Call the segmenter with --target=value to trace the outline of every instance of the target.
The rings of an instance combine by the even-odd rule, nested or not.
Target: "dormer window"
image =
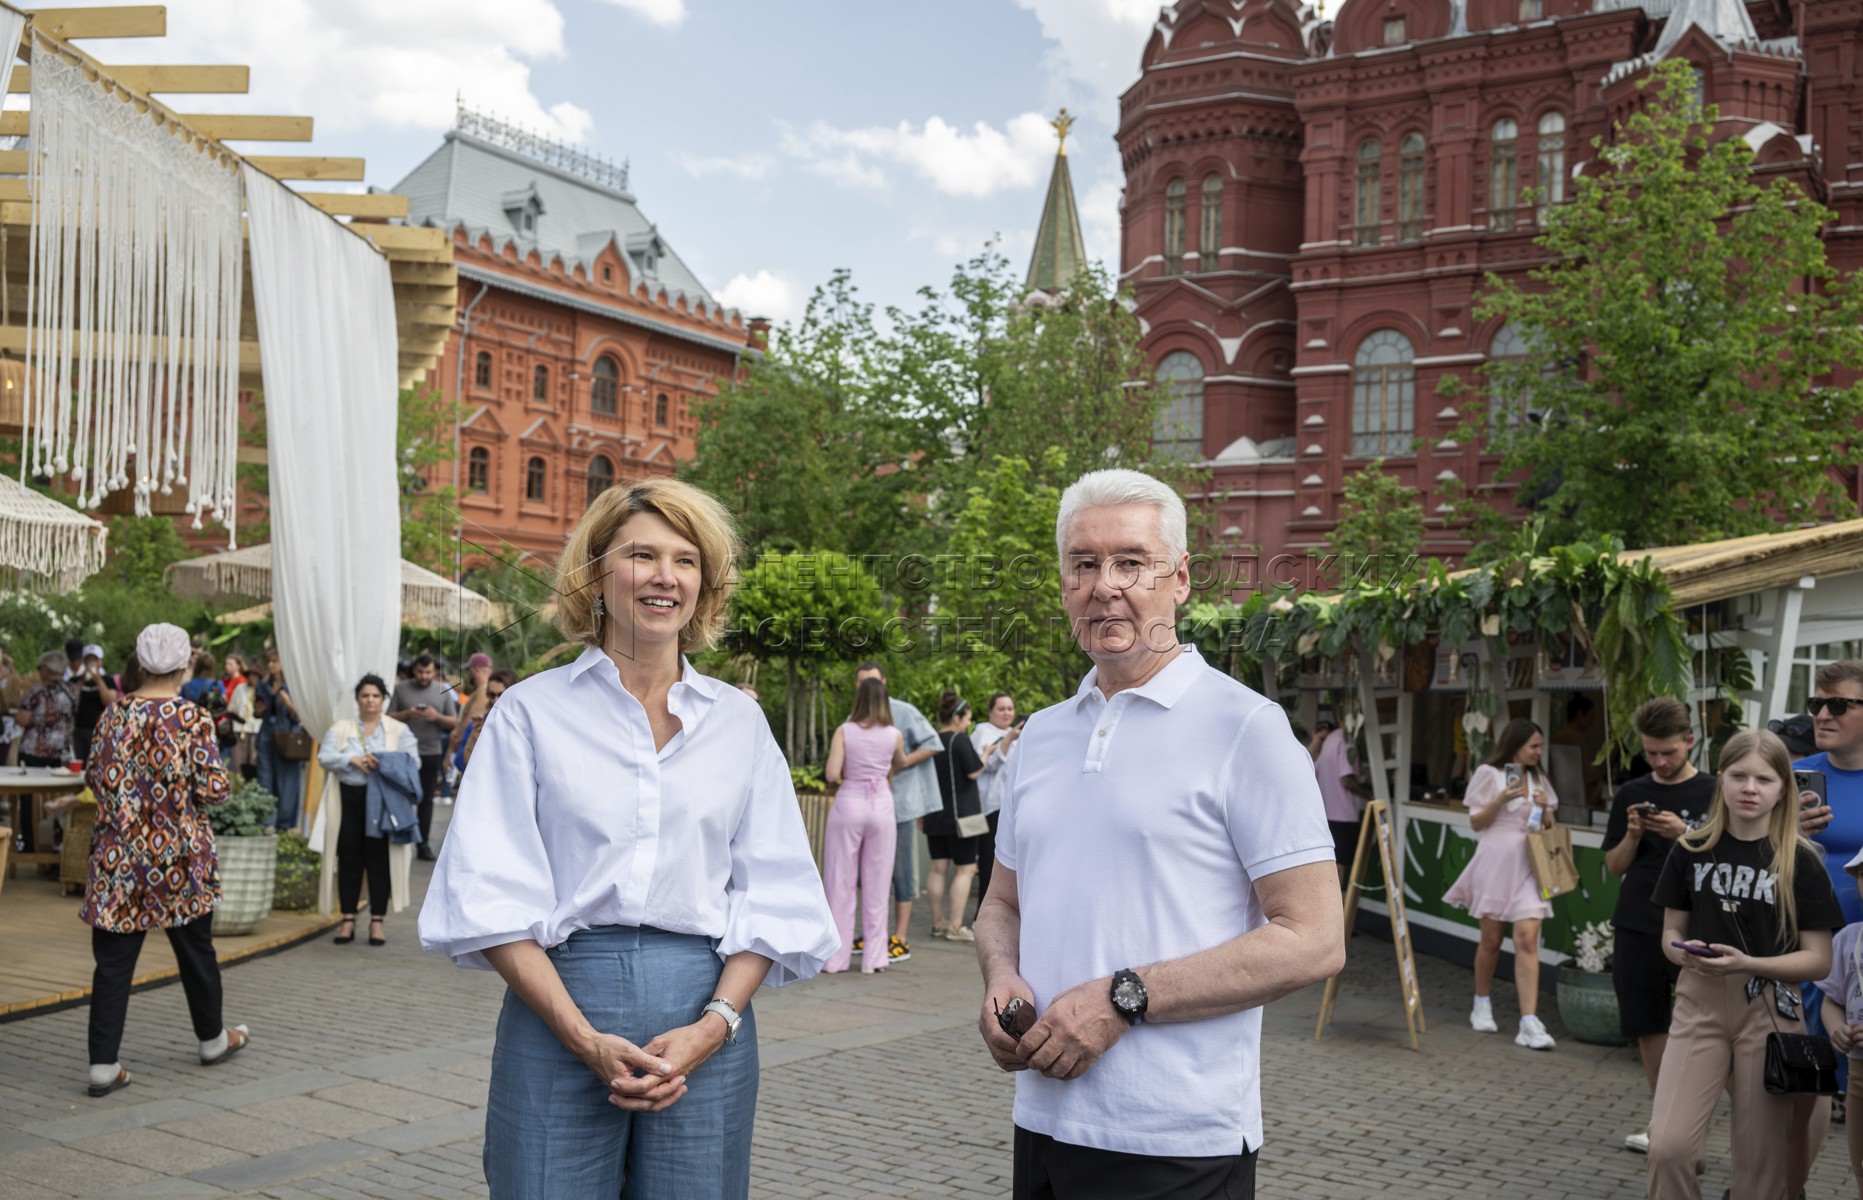
[[[626,248],[629,255],[642,274],[650,277],[657,276],[658,263],[667,253],[667,246],[658,236],[656,231],[649,231],[632,235],[627,238]]]
[[[520,236],[531,238],[536,236],[539,219],[545,211],[534,185],[506,193],[502,198],[502,208],[514,229]]]

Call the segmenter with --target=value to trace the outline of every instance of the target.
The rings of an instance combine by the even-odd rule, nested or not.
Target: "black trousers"
[[[439,753],[432,755],[421,755],[419,773],[421,797],[417,807],[417,815],[421,847],[429,847],[431,841],[430,834],[436,795],[444,761],[444,753]]]
[[[979,905],[988,892],[995,858],[995,840],[999,824],[1000,812],[987,814],[988,832],[983,837],[979,845],[979,865],[978,869],[979,891]]]
[[[1017,1126],[1014,1133],[1013,1200],[1254,1200],[1257,1151],[1231,1156],[1201,1157],[1160,1157],[1120,1153],[1068,1144]]]
[[[353,915],[357,912],[363,878],[366,873],[369,885],[369,907],[372,918],[384,918],[387,914],[390,897],[389,866],[389,845],[386,839],[366,837],[367,815],[366,786],[340,785],[341,803],[341,824],[338,835],[338,895],[340,912]]]
[[[134,972],[145,937],[143,932],[118,933],[92,928],[92,948],[95,965],[88,1027],[89,1061],[95,1065],[118,1062]],[[221,972],[213,949],[210,914],[189,923],[165,930],[176,958],[196,1037],[201,1041],[213,1040],[223,1032]]]

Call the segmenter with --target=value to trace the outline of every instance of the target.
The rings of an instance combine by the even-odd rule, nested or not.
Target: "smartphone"
[[[1507,786],[1511,788],[1519,785],[1522,781],[1523,773],[1521,765],[1517,763],[1507,763],[1505,767],[1505,777]]]
[[[1827,794],[1827,781],[1824,772],[1813,770],[1794,770],[1793,775],[1800,795],[1801,807],[1808,808],[1824,805]]]
[[[1681,949],[1688,953],[1698,956],[1711,958],[1724,956],[1722,952],[1680,941],[1671,942],[1672,947]]]
[[[1644,816],[1649,816],[1654,815],[1660,811],[1659,807],[1655,803],[1647,801],[1631,805],[1629,810]]]

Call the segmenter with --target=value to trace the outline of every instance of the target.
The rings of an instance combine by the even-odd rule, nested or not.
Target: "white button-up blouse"
[[[608,925],[645,926],[715,939],[721,959],[748,949],[773,960],[766,982],[774,987],[816,975],[840,942],[814,865],[788,767],[756,701],[686,665],[667,702],[682,727],[657,754],[646,709],[623,687],[613,662],[593,647],[572,664],[540,673],[507,690],[486,720],[467,770],[419,920],[421,942],[466,967],[489,969],[483,949],[525,939],[553,948],[578,930]]]

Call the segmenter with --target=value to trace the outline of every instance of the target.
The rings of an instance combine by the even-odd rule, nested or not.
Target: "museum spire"
[[[1052,124],[1058,135],[1059,143],[1026,281],[1030,292],[1056,293],[1064,289],[1086,262],[1084,238],[1067,159],[1066,139],[1075,119],[1063,108]]]

